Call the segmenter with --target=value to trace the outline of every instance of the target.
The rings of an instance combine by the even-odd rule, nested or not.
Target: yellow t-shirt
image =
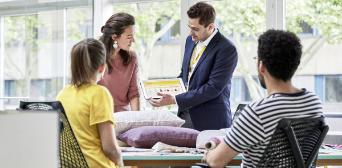
[[[105,87],[99,85],[93,84],[85,84],[78,88],[70,85],[66,86],[58,95],[57,98],[62,104],[65,110],[68,119],[78,142],[88,164],[90,168],[96,167],[111,168],[116,167],[114,163],[108,158],[107,158],[102,150],[101,142],[99,133],[97,128],[97,124],[109,121],[115,124],[113,116],[113,102],[112,97],[109,92]]]

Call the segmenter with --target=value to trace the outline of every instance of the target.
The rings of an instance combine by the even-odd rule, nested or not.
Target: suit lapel
[[[191,79],[194,75],[196,72],[196,71],[201,64],[206,58],[210,56],[209,54],[210,54],[212,50],[216,45],[219,40],[221,35],[220,32],[217,32],[216,34],[209,43],[199,60],[194,70],[193,71],[192,76],[190,78],[190,82],[191,80]]]
[[[186,81],[188,78],[189,72],[190,62],[192,55],[193,52],[196,45],[196,43],[192,42],[190,46],[189,47],[190,51],[188,52],[187,53],[186,57],[183,58],[187,59],[184,61],[186,61],[185,63],[186,67],[185,69],[186,73],[185,71],[186,77]]]

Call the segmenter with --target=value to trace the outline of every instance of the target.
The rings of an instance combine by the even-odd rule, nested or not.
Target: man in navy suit
[[[174,96],[168,94],[158,93],[161,97],[160,99],[150,99],[149,102],[156,107],[173,104],[177,104],[179,108],[178,115],[186,120],[185,126],[199,130],[220,129],[230,127],[232,121],[231,116],[230,104],[229,100],[230,96],[231,80],[233,72],[237,64],[237,51],[233,44],[218,31],[214,24],[215,18],[215,10],[211,5],[202,2],[198,2],[190,8],[187,12],[189,19],[188,26],[190,30],[190,35],[186,41],[185,50],[180,77],[188,88],[187,92]]]

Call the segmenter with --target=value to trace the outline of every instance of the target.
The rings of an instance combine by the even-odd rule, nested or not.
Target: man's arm
[[[234,150],[228,145],[224,142],[221,142],[216,148],[212,150],[209,150],[205,156],[204,156],[203,160],[205,160],[208,165],[213,168],[221,168],[227,165],[238,153],[238,152]]]
[[[181,111],[203,103],[215,98],[222,92],[228,82],[232,77],[232,75],[237,63],[237,53],[235,47],[231,46],[230,48],[225,48],[220,51],[219,52],[214,64],[214,67],[210,75],[208,82],[201,87],[197,89],[193,90],[177,95],[174,97],[169,94],[165,94],[159,93],[162,98],[157,100],[150,99],[149,101],[152,106],[158,107],[177,103],[179,108]]]

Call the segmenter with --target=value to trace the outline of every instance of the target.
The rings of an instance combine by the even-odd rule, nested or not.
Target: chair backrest
[[[44,111],[55,110],[59,110],[64,112],[64,109],[62,105],[59,101],[50,101],[38,102],[20,101],[19,108],[21,110],[40,110]]]
[[[27,102],[21,101],[20,104],[20,109],[23,110],[58,110],[59,112],[60,121],[63,123],[63,127],[60,131],[59,148],[60,162],[60,166],[63,168],[87,168],[88,166],[80,147],[74,134],[71,126],[67,118],[67,116],[61,103],[61,102],[57,101],[41,102]]]
[[[288,167],[298,168],[302,168],[315,167],[315,162],[316,162],[319,149],[326,135],[329,128],[325,123],[323,117],[318,118],[304,119],[284,119],[280,120],[276,129],[262,157],[257,166],[261,168],[265,167],[290,168]]]
[[[34,101],[20,101],[19,107],[20,108],[16,110],[25,111],[37,110],[42,111],[58,111],[58,115],[61,112],[65,113],[62,104],[58,101],[44,101],[40,102]],[[63,129],[63,123],[60,119],[59,126],[60,124],[60,126],[59,130],[61,134],[61,132]]]

